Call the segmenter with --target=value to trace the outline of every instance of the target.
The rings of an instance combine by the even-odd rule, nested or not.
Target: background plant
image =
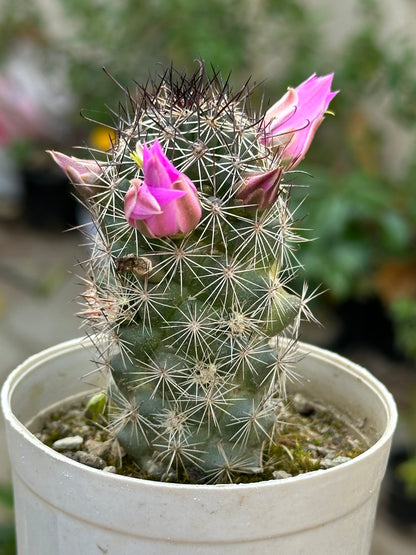
[[[3,484],[0,484],[0,508],[3,512],[7,512],[8,518],[1,522],[0,523],[0,552],[4,555],[14,555],[16,547],[16,542],[14,524],[11,513],[13,506],[13,496],[11,486]]]

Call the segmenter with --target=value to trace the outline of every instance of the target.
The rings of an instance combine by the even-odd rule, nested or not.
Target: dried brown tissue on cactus
[[[235,91],[219,73],[201,66],[192,76],[169,70],[133,92],[124,88],[125,104],[114,115],[112,149],[99,153],[91,150],[89,159],[81,159],[55,152],[50,153],[70,179],[96,225],[97,232],[90,237],[91,256],[85,267],[86,290],[82,315],[99,348],[99,370],[109,376],[106,391],[89,401],[85,416],[95,422],[90,437],[118,446],[107,461],[126,473],[157,480],[199,483],[267,480],[282,471],[291,475],[322,467],[325,452],[340,452],[341,457],[352,457],[365,449],[356,430],[348,430],[343,445],[335,445],[333,427],[342,423],[316,403],[286,396],[286,381],[296,376],[297,343],[301,321],[315,321],[307,303],[316,293],[294,286],[301,269],[295,253],[304,240],[291,200],[295,169],[303,158],[336,92],[331,91],[333,75],[313,76],[288,92],[264,113],[257,113],[251,99],[253,88],[250,82]],[[323,446],[320,431],[331,437],[329,447]],[[52,443],[45,428],[43,439]]]

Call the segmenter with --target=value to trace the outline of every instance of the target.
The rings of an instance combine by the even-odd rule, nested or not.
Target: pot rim
[[[104,472],[73,460],[45,445],[14,415],[11,405],[11,401],[14,389],[24,377],[32,371],[33,367],[41,364],[56,357],[76,349],[91,349],[93,338],[87,336],[76,338],[56,344],[27,358],[10,373],[2,386],[0,400],[3,413],[5,420],[30,443],[61,463],[65,463],[77,469],[96,476],[101,475],[107,480],[128,484],[141,484],[146,487],[161,488],[180,488],[191,491],[236,490],[248,490],[269,487],[312,479],[325,474],[342,472],[343,468],[359,463],[363,459],[371,457],[374,452],[382,448],[391,438],[397,425],[398,413],[396,404],[392,395],[382,383],[363,367],[338,354],[304,342],[299,341],[298,346],[304,351],[304,355],[313,355],[315,359],[319,359],[335,363],[341,363],[344,371],[365,383],[378,397],[383,403],[386,414],[386,426],[381,436],[367,449],[361,454],[346,462],[328,469],[321,469],[278,480],[269,480],[250,483],[230,484],[185,484],[148,480]]]

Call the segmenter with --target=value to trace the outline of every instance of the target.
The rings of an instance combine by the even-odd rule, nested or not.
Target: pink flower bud
[[[264,173],[253,174],[246,176],[237,193],[237,197],[243,201],[245,205],[251,206],[258,210],[262,210],[273,205],[277,198],[280,191],[279,187],[283,171],[281,167],[275,169]]]
[[[317,129],[323,120],[325,112],[328,108],[330,102],[339,91],[331,92],[333,74],[321,77],[314,74],[294,89],[288,87],[288,92],[266,112],[261,130],[263,134],[261,140],[266,146],[278,151],[287,169],[295,167],[304,157],[309,147]]]
[[[100,176],[102,173],[102,169],[99,164],[92,160],[83,160],[75,157],[71,157],[55,151],[47,151],[52,157],[56,164],[60,167],[83,198],[88,198],[94,195],[100,189],[97,186],[100,180]]]
[[[127,221],[133,227],[138,228],[145,237],[160,237],[177,235],[187,233],[196,227],[201,217],[201,209],[195,185],[186,175],[178,171],[167,158],[158,141],[156,140],[150,148],[143,144],[143,181],[139,179],[131,179],[131,186],[126,195],[124,208]]]

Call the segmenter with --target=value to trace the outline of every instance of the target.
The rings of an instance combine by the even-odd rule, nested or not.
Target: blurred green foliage
[[[2,523],[0,520],[0,555],[14,555],[16,551],[16,542],[13,519],[11,518]],[[13,505],[13,496],[11,488],[9,485],[0,484],[0,507],[7,509],[12,509]]]
[[[412,386],[408,392],[408,403],[400,412],[402,426],[408,437],[406,448],[402,451],[398,450],[398,464],[395,468],[399,481],[403,482],[405,493],[410,499],[416,500],[416,388]],[[414,338],[416,333],[414,317],[416,313],[416,303],[414,300],[410,305],[413,312],[411,325],[413,336],[413,353],[416,357],[414,342]],[[409,315],[409,304],[400,302],[401,306],[395,307],[399,314],[406,319]]]
[[[405,490],[407,495],[411,498],[416,499],[416,453],[413,457],[401,463],[397,468],[397,473],[399,477],[405,484]]]
[[[410,357],[416,360],[416,297],[403,296],[394,301],[391,306],[392,317],[397,333],[397,343],[399,348]],[[414,401],[416,407],[416,397]],[[416,413],[415,415],[415,422],[416,420]],[[416,429],[415,431],[415,438],[416,436]]]
[[[379,276],[391,262],[415,260],[416,198],[413,181],[416,162],[416,144],[411,132],[416,120],[416,51],[404,34],[382,34],[390,14],[377,0],[348,1],[341,6],[334,2],[289,0],[216,0],[202,3],[191,0],[120,0],[116,2],[74,0],[28,3],[24,0],[3,0],[1,7],[0,57],[5,59],[18,38],[30,39],[45,56],[52,51],[60,62],[68,65],[71,86],[79,101],[70,122],[82,143],[87,133],[87,127],[80,127],[79,108],[84,108],[91,119],[106,120],[105,103],[116,110],[121,92],[99,68],[105,66],[124,86],[133,86],[134,80],[142,82],[162,64],[193,70],[197,59],[203,59],[227,75],[231,71],[231,82],[238,85],[250,76],[265,83],[257,90],[259,105],[264,94],[264,106],[284,94],[287,85],[295,86],[315,71],[320,75],[335,71],[334,86],[342,91],[331,104],[337,117],[328,116],[300,169],[313,175],[313,179],[298,171],[290,176],[297,185],[308,184],[309,189],[299,188],[293,195],[308,195],[297,215],[310,238],[320,238],[305,245],[299,253],[300,260],[305,265],[307,282],[331,291],[325,298],[336,304],[352,298],[379,296],[397,324],[398,344],[410,356],[416,357],[410,336],[416,338],[413,326],[404,325],[403,308],[397,311],[397,298],[409,303],[415,303],[416,291],[397,286],[397,281],[380,285]],[[336,17],[346,6],[350,15],[344,20]],[[402,150],[396,143],[396,135],[404,142]]]

